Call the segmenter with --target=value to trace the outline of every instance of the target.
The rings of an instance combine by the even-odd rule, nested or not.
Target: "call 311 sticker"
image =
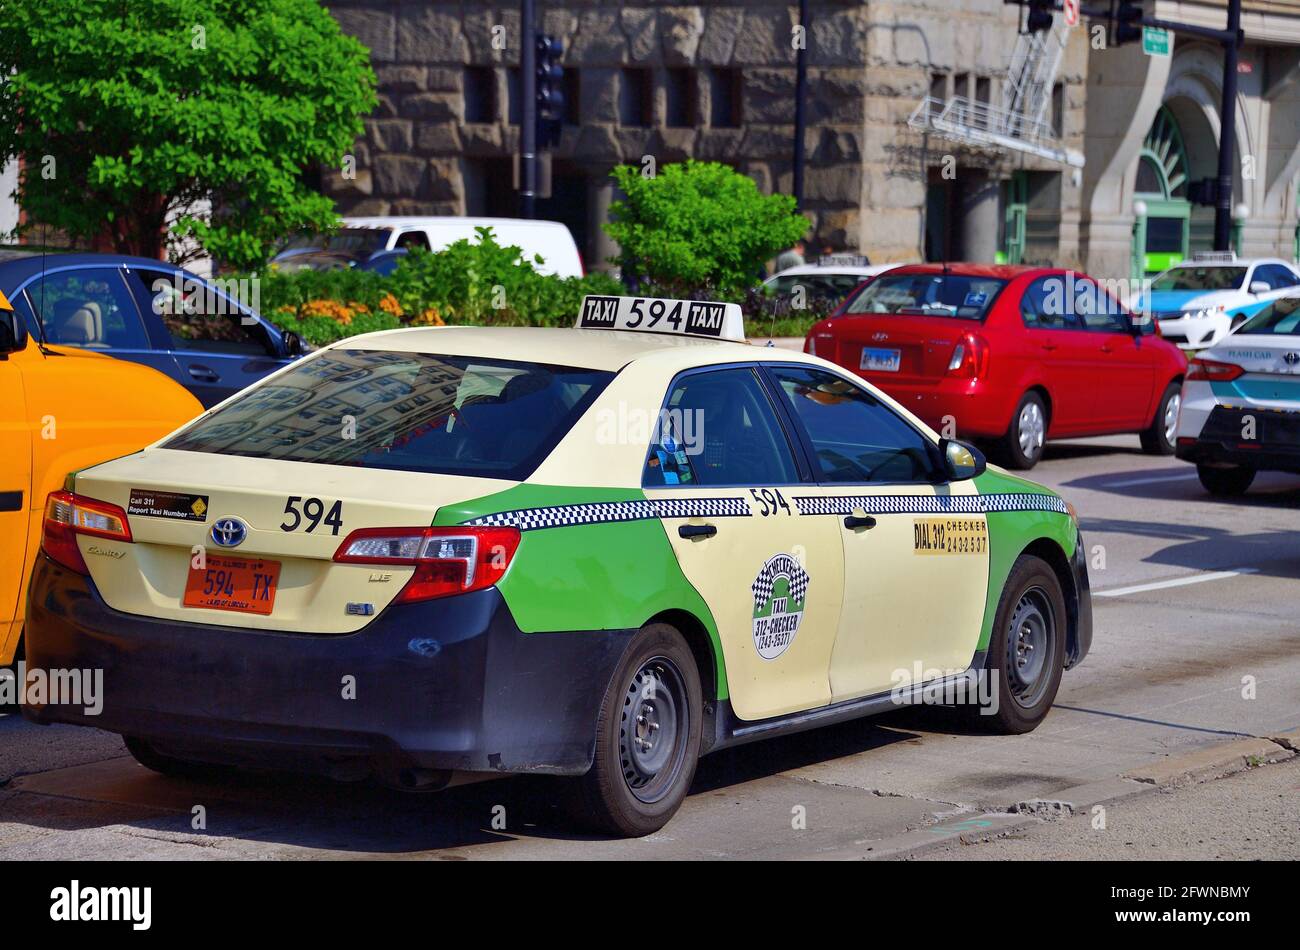
[[[914,554],[963,554],[978,555],[986,553],[988,549],[987,524],[982,518],[939,517],[914,519]]]
[[[754,607],[753,620],[753,634],[756,651],[764,659],[775,659],[789,647],[797,633],[803,615],[810,578],[806,571],[792,555],[781,553],[768,559],[751,586]]]

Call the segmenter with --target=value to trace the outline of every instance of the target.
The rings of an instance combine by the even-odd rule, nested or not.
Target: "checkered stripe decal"
[[[770,600],[775,579],[783,574],[789,578],[789,593],[792,600],[800,603],[804,601],[810,577],[795,558],[787,554],[778,554],[767,561],[751,586],[754,601],[755,611],[761,610]]]
[[[587,503],[513,510],[480,517],[464,522],[470,526],[512,526],[524,531],[577,525],[671,518],[751,516],[750,508],[744,499],[723,497]]]
[[[972,514],[1021,511],[1048,511],[1067,514],[1068,510],[1064,501],[1056,496],[1042,493],[1000,493],[996,494],[960,496],[899,495],[867,495],[824,497],[795,496],[793,500],[801,515],[834,514],[849,514],[855,509],[863,509],[870,514]]]

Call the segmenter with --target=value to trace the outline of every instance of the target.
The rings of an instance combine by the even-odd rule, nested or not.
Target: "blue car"
[[[264,319],[247,302],[249,287],[226,286],[230,281],[202,279],[176,266],[150,259],[111,254],[47,254],[22,250],[0,251],[0,288],[26,322],[32,338],[54,344],[86,348],[147,365],[175,379],[208,408],[302,355],[307,348],[295,333],[283,331]]]

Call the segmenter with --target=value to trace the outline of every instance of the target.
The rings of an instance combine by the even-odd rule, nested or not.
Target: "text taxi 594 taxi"
[[[1088,581],[1075,514],[1055,493],[986,466],[976,449],[940,438],[886,396],[824,359],[744,344],[738,306],[687,301],[589,296],[574,329],[430,328],[371,333],[329,346],[252,386],[143,452],[77,472],[49,502],[42,558],[29,597],[29,660],[37,668],[104,668],[102,714],[54,704],[25,706],[32,720],[88,724],[121,733],[140,762],[165,773],[204,763],[292,766],[351,778],[371,774],[406,787],[441,787],[463,772],[572,775],[580,815],[614,833],[643,834],[663,826],[684,799],[699,753],[888,709],[926,690],[989,681],[978,693],[985,722],[1010,733],[1031,730],[1048,712],[1063,670],[1081,661],[1092,640]]]

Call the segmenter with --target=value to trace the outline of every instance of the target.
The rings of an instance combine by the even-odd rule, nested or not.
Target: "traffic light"
[[[1142,40],[1143,28],[1140,23],[1143,13],[1141,2],[1132,2],[1126,0],[1119,4],[1115,17],[1115,24],[1113,42],[1117,46],[1130,42]]]
[[[1031,0],[1026,20],[1026,33],[1050,31],[1053,25],[1052,0]]]
[[[559,144],[565,107],[563,87],[563,68],[559,62],[563,54],[563,41],[543,34],[536,39],[536,79],[537,144],[539,148],[549,148]]]
[[[1218,180],[1211,178],[1189,181],[1186,192],[1187,200],[1194,205],[1213,206],[1217,203],[1218,189]]]

